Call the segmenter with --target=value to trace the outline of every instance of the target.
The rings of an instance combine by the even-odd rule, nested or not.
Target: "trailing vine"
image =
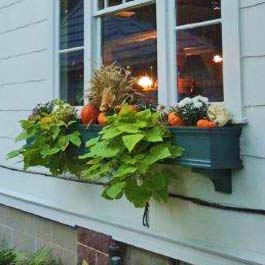
[[[125,195],[127,199],[137,207],[145,207],[148,202],[152,198],[159,202],[166,202],[168,199],[168,189],[169,181],[173,173],[159,164],[166,159],[178,158],[182,155],[183,149],[172,144],[171,140],[170,133],[161,121],[160,116],[157,112],[153,112],[149,109],[138,112],[133,111],[128,106],[124,106],[120,113],[108,117],[108,125],[103,128],[98,137],[89,140],[86,144],[88,151],[83,155],[80,158],[86,161],[87,167],[81,174],[81,178],[85,180],[94,180],[108,177],[102,196],[110,200],[119,199]]]

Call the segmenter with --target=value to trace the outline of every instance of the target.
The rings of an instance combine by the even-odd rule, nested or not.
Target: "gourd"
[[[181,117],[176,114],[173,112],[172,112],[168,114],[168,124],[171,126],[183,126],[185,125]]]
[[[82,108],[81,115],[81,120],[83,125],[87,125],[95,122],[97,119],[99,111],[98,110],[93,104],[88,104]]]
[[[197,122],[197,127],[200,128],[214,128],[216,127],[216,123],[210,120],[204,119],[202,119]]]

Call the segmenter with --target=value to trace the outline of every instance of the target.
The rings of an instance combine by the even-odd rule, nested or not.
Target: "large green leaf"
[[[162,132],[161,128],[157,127],[154,127],[150,129],[145,132],[145,136],[144,140],[148,141],[149,142],[162,142],[163,140],[162,136]]]
[[[122,131],[117,128],[109,128],[111,129],[107,129],[102,132],[104,133],[102,137],[102,138],[106,140],[115,138],[116,137],[123,133]]]
[[[75,131],[75,132],[69,135],[69,139],[71,143],[78,147],[82,146],[81,145],[80,133],[77,131]]]
[[[8,153],[7,155],[7,159],[11,159],[16,157],[20,155],[21,153],[21,149],[17,149],[19,150],[14,150]]]
[[[111,199],[117,199],[115,198],[120,197],[120,195],[123,191],[126,186],[126,182],[120,182],[115,184],[105,189],[105,191],[106,195]]]
[[[128,150],[129,152],[133,152],[132,151],[135,147],[144,137],[144,135],[142,134],[135,134],[131,135],[123,136],[122,139],[124,144]]]
[[[122,165],[123,166],[119,167],[115,174],[112,176],[115,178],[119,178],[130,175],[136,172],[137,170],[137,168],[132,166]]]

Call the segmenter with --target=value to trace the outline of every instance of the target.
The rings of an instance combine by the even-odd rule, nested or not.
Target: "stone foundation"
[[[63,265],[82,265],[84,260],[90,265],[108,265],[110,255],[114,254],[110,250],[110,246],[115,247],[115,255],[120,257],[123,265],[188,265],[177,261],[170,260],[169,258],[126,245],[120,242],[115,242],[110,236],[83,228],[74,228],[27,213],[8,207],[0,205],[0,240],[4,240],[9,247],[14,247],[19,250],[31,253],[40,248],[45,246],[51,249],[55,255],[60,257]]]

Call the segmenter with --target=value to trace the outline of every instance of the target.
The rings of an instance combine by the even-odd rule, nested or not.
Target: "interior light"
[[[152,90],[153,82],[153,81],[149,76],[145,75],[146,76],[141,76],[138,80],[138,85],[144,89],[142,90],[149,91],[147,90]]]
[[[213,60],[214,63],[219,63],[223,62],[223,57],[217,54],[218,55],[214,55]]]

